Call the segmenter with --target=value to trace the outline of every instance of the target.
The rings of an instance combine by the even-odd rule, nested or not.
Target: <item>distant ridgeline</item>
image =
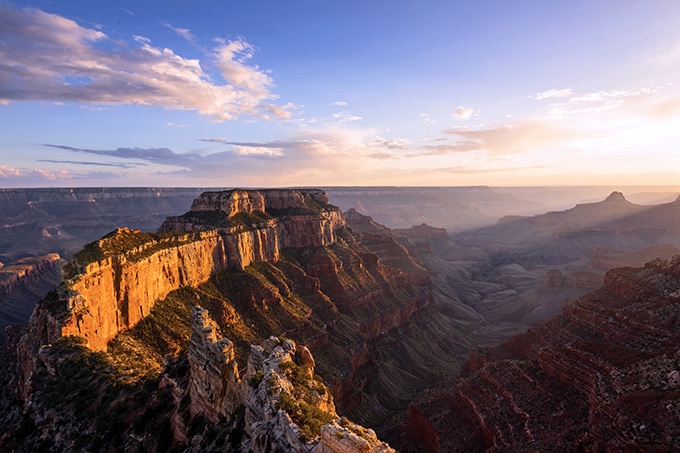
[[[277,189],[273,190],[233,190],[222,192],[206,192],[195,200],[190,211],[181,216],[168,218],[155,235],[121,227],[101,239],[89,244],[71,260],[65,268],[63,285],[40,304],[33,317],[31,327],[41,325],[41,344],[53,343],[62,336],[75,335],[86,339],[89,347],[96,351],[106,349],[107,342],[120,332],[134,326],[150,312],[156,301],[164,298],[172,291],[182,287],[200,285],[216,272],[234,268],[242,269],[255,261],[277,262],[281,248],[330,245],[335,242],[334,230],[345,224],[341,211],[330,203],[324,191],[310,190]]]

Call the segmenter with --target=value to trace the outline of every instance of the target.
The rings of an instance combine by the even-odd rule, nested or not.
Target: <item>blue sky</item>
[[[0,187],[65,186],[190,186],[479,185],[676,184],[680,168],[680,4],[676,1],[379,1],[161,1],[0,1]]]

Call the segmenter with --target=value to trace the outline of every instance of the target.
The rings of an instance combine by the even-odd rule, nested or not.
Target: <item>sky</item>
[[[227,0],[161,1],[136,0],[0,1],[0,187],[156,186],[209,187],[355,186],[405,185],[410,186],[677,185],[680,172],[680,3],[676,0],[474,0],[343,0]]]

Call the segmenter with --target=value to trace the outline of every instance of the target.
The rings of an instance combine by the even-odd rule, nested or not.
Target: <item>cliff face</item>
[[[550,321],[539,325],[499,346],[474,353],[468,367],[469,377],[423,394],[413,405],[409,420],[409,432],[431,451],[460,451],[483,444],[491,451],[520,451],[545,449],[599,451],[625,451],[644,447],[661,451],[680,448],[680,380],[680,323],[680,256],[670,261],[655,260],[642,268],[621,268],[608,272],[603,287],[564,307],[562,314]],[[434,401],[446,402],[440,410],[434,411]]]
[[[235,268],[245,268],[253,262],[277,262],[281,248],[330,245],[335,242],[334,229],[344,224],[341,213],[329,203],[323,192],[288,190],[250,191],[234,190],[225,192],[208,192],[195,200],[191,211],[184,216],[170,219],[161,226],[161,231],[192,230],[200,220],[202,231],[178,234],[150,235],[123,228],[115,231],[76,255],[66,273],[75,274],[64,284],[69,290],[63,302],[67,311],[59,325],[49,330],[58,333],[56,338],[47,338],[47,342],[55,342],[60,336],[75,335],[86,339],[89,347],[96,351],[106,349],[106,344],[118,333],[135,325],[148,314],[156,302],[178,288],[199,285],[217,272]],[[267,210],[279,214],[279,218],[268,216]],[[258,212],[260,217],[243,217]]]

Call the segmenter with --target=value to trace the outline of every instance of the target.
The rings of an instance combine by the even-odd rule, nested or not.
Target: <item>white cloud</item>
[[[348,103],[345,101],[337,101],[332,103],[329,105],[338,106],[348,106]]]
[[[563,98],[571,96],[575,93],[572,89],[553,89],[546,91],[537,93],[529,97],[533,99],[540,100],[554,98]]]
[[[633,99],[639,99],[657,93],[661,88],[657,86],[650,86],[637,89],[625,90],[603,90],[579,94],[572,92],[569,97],[560,103],[551,104],[548,115],[556,118],[560,118],[569,115],[589,115],[616,109],[629,103]]]
[[[167,125],[165,126],[180,128],[185,128],[189,126],[186,124],[180,124],[169,122],[165,124]]]
[[[340,113],[331,114],[332,118],[336,119],[338,123],[344,123],[356,121],[363,119],[363,118],[358,116],[352,115],[346,112],[338,112]]]
[[[202,62],[177,55],[171,49],[152,46],[147,37],[135,36],[136,45],[130,47],[113,40],[100,31],[86,28],[67,18],[30,8],[19,10],[0,5],[0,42],[4,43],[0,50],[0,102],[44,100],[106,105],[126,104],[156,106],[169,109],[194,110],[219,122],[250,116],[271,119],[288,118],[293,104],[275,105],[270,102],[277,97],[270,91],[274,83],[267,73],[256,66],[246,63],[255,50],[243,38],[232,41],[219,40],[210,57],[221,72],[224,83],[215,82],[204,70]]]
[[[457,109],[454,113],[454,116],[457,120],[462,121],[468,120],[472,117],[475,112],[475,110],[474,109],[465,107],[461,105]]]
[[[233,146],[233,152],[240,156],[265,156],[276,157],[284,155],[284,151],[280,148],[263,147],[251,146]]]

